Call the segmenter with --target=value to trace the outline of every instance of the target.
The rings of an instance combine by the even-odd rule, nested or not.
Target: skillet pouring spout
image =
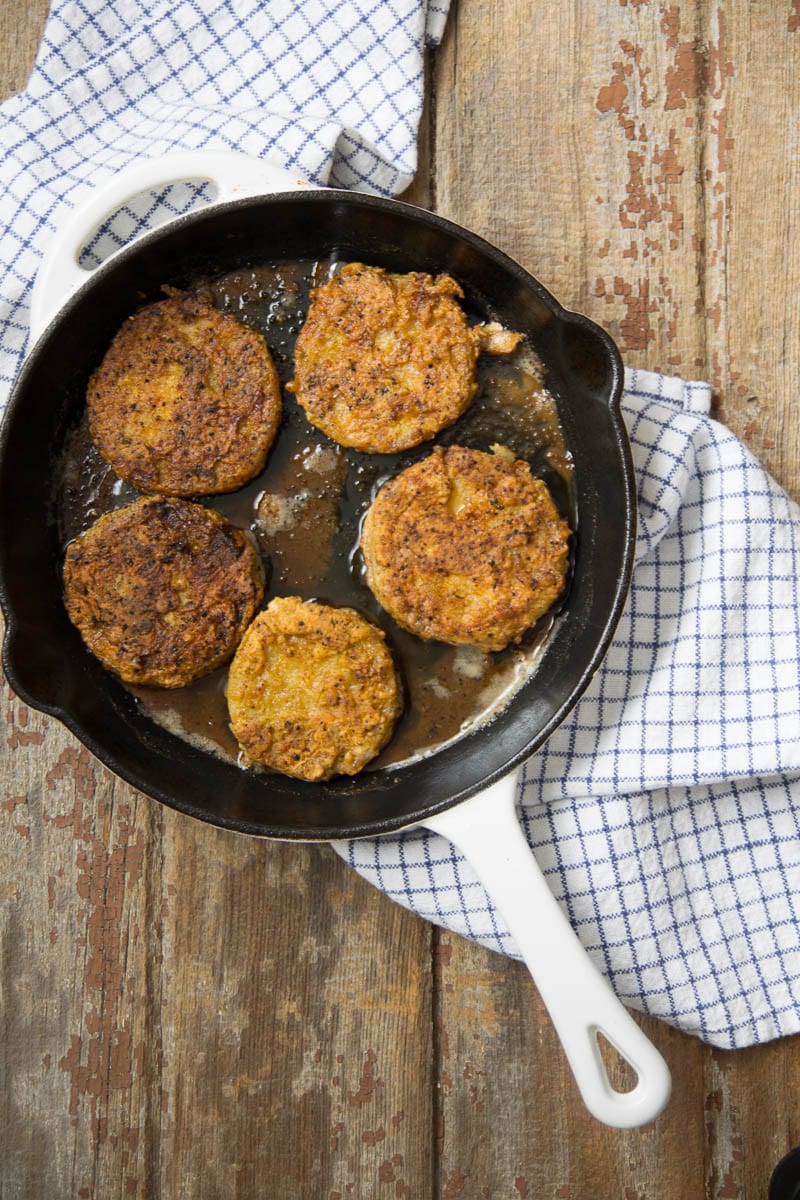
[[[548,1006],[587,1105],[598,1119],[623,1128],[653,1120],[670,1094],[667,1069],[585,955],[539,872],[513,812],[513,771],[543,744],[585,691],[612,638],[626,598],[633,562],[636,533],[636,493],[630,449],[620,411],[624,368],[609,336],[584,316],[566,311],[522,266],[472,232],[427,211],[380,197],[300,186],[289,175],[235,154],[196,153],[145,161],[115,176],[64,222],[45,261],[33,306],[40,334],[17,382],[0,431],[0,601],[8,622],[3,661],[11,684],[28,703],[60,719],[111,771],[148,796],[188,816],[251,836],[312,841],[373,837],[422,824],[453,840],[474,864],[504,915]],[[458,281],[470,313],[521,333],[542,368],[542,384],[554,402],[575,475],[568,500],[573,544],[569,588],[536,666],[500,712],[429,753],[320,784],[242,769],[237,762],[179,736],[157,720],[88,652],[66,614],[60,585],[65,539],[59,508],[65,443],[83,420],[87,383],[121,324],[142,306],[162,297],[164,285],[188,292],[258,265],[369,262],[390,271],[448,274]],[[146,234],[88,274],[79,265],[80,252],[104,219],[143,190],[186,179],[210,180],[222,199]],[[636,1071],[639,1082],[629,1094],[613,1090],[603,1068],[597,1035],[603,1034]],[[351,572],[348,581],[356,609],[371,602]]]

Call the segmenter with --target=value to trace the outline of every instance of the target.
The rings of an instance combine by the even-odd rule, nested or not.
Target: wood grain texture
[[[800,1039],[790,1039],[735,1054],[721,1053],[654,1021],[641,1021],[670,1064],[675,1092],[666,1113],[643,1131],[610,1131],[586,1115],[546,1014],[523,967],[415,919],[353,875],[330,849],[258,842],[206,827],[158,806],[109,775],[59,724],[29,709],[3,685],[0,769],[0,1198],[18,1200],[63,1197],[214,1198],[480,1200],[763,1200],[774,1163],[800,1140]],[[800,423],[795,394],[800,365],[800,62],[800,12],[796,0],[662,3],[635,0],[532,6],[525,0],[453,0],[444,46],[430,56],[418,176],[406,197],[474,228],[523,262],[566,305],[586,312],[613,333],[628,363],[712,380],[717,412],[795,496],[800,496]],[[43,0],[0,4],[0,95],[20,89],[30,69],[47,8]]]
[[[11,0],[0,0],[0,98],[5,98],[22,90],[31,71],[48,11],[48,0],[26,0],[22,3],[16,3]]]
[[[480,232],[527,266],[567,306],[583,311],[609,330],[629,364],[712,381],[716,411],[795,497],[800,493],[799,418],[790,396],[800,367],[799,290],[798,21],[791,5],[619,3],[536,7],[535,20],[529,4],[463,0],[455,8],[437,61],[433,201],[441,212]],[[451,1194],[579,1197],[612,1196],[633,1200],[764,1197],[774,1162],[800,1139],[797,1114],[800,1044],[797,1039],[737,1054],[717,1052],[651,1021],[644,1028],[666,1056],[673,1074],[673,1099],[666,1113],[648,1130],[619,1134],[590,1123],[577,1102],[535,997],[519,1000],[528,983],[516,978],[514,964],[501,990],[512,1009],[520,1007],[535,1037],[519,1048],[531,1065],[530,1091],[512,1087],[492,1099],[502,1105],[504,1161],[475,1160],[476,1131],[463,1115],[446,1125],[443,1162]],[[478,1038],[481,1079],[502,1080],[511,1041]],[[454,940],[446,967],[455,995],[475,973],[474,949]],[[465,1014],[452,1007],[450,1024],[460,1026]]]
[[[351,1189],[356,1181],[378,1183],[386,1176],[425,1195],[430,1168],[432,1042],[430,932],[425,924],[388,902],[347,870],[329,848],[263,843],[214,830],[162,809],[115,779],[53,722],[31,712],[6,691],[2,793],[2,1071],[10,1085],[1,1094],[0,1196],[274,1196],[276,1179],[286,1200]]]
[[[470,224],[532,269],[566,306],[586,312],[613,333],[627,363],[712,381],[720,415],[789,490],[800,488],[798,430],[785,401],[797,377],[800,189],[800,44],[794,10],[790,4],[655,3],[569,4],[540,8],[534,22],[528,4],[459,3],[438,66],[437,96],[449,99],[437,107],[436,203],[440,210]]]

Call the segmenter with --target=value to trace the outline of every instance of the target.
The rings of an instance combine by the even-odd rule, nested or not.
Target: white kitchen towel
[[[630,599],[607,660],[577,708],[527,768],[519,797],[528,838],[580,936],[625,1002],[726,1047],[797,1031],[800,1011],[799,648],[797,601],[799,512],[729,432],[708,417],[708,387],[632,371],[624,399],[641,493],[639,553]],[[33,74],[25,90],[0,109],[0,408],[18,371],[28,339],[28,298],[43,251],[64,214],[108,176],[136,158],[201,147],[245,151],[314,181],[392,194],[406,186],[416,167],[416,132],[422,103],[424,43],[441,37],[448,0],[173,0],[54,0]],[[515,949],[471,871],[443,840],[423,832],[336,847],[359,872],[400,902],[438,923],[508,954]],[[86,255],[95,262],[139,231],[208,200],[206,188],[180,185],[126,207]]]
[[[624,1003],[724,1048],[740,1047],[800,1030],[800,604],[800,510],[729,430],[709,417],[710,391],[707,385],[634,370],[627,371],[623,408],[633,450],[639,501],[637,559],[628,601],[608,654],[576,708],[523,769],[517,798],[530,846],[586,948]],[[336,844],[336,849],[359,873],[397,901],[433,922],[510,956],[517,952],[511,937],[468,863],[441,836],[417,829],[401,835]]]
[[[0,107],[0,408],[6,399],[26,348],[30,291],[44,248],[64,216],[91,188],[139,157],[156,158],[176,149],[235,150],[270,162],[312,182],[394,195],[410,184],[417,166],[417,131],[424,95],[424,45],[435,45],[442,35],[449,0],[100,0],[53,0],[34,68],[24,91]],[[183,183],[129,207],[106,233],[105,253],[133,235],[208,199],[204,187]]]

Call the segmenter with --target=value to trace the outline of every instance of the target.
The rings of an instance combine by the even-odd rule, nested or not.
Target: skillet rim
[[[626,601],[633,569],[636,537],[636,486],[629,441],[620,410],[625,375],[619,351],[609,334],[590,318],[562,306],[549,290],[517,261],[483,237],[437,213],[403,201],[333,189],[305,189],[230,200],[191,211],[139,236],[100,265],[54,314],[23,361],[0,426],[0,477],[6,468],[7,446],[29,377],[33,375],[55,332],[107,277],[166,238],[212,217],[232,217],[241,209],[288,202],[299,207],[324,201],[389,212],[437,229],[499,264],[539,299],[561,326],[582,329],[601,345],[608,358],[611,376],[610,394],[604,401],[620,462],[625,522],[621,565],[613,595],[592,652],[562,703],[519,750],[476,782],[414,812],[352,824],[318,824],[313,829],[292,824],[258,824],[239,818],[213,814],[147,780],[147,759],[141,773],[121,767],[112,751],[91,734],[63,701],[53,702],[38,696],[25,686],[13,664],[13,648],[21,623],[7,588],[4,546],[0,543],[0,603],[6,619],[2,658],[8,682],[26,704],[58,720],[109,769],[139,791],[184,814],[247,835],[281,840],[324,841],[376,836],[413,827],[432,815],[450,808],[509,774],[539,749],[577,703],[606,654]],[[487,730],[503,719],[502,711],[482,728]],[[187,743],[175,738],[185,754]],[[192,747],[194,754],[208,755]]]

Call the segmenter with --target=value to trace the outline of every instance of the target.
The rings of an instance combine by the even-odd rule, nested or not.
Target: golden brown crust
[[[227,689],[231,728],[248,760],[303,780],[322,781],[338,774],[356,775],[384,746],[391,735],[402,705],[395,667],[381,631],[352,610],[288,597],[273,599],[248,628],[230,668]]]
[[[295,348],[295,379],[289,386],[311,422],[338,443],[364,452],[391,453],[418,445],[451,424],[466,410],[476,390],[475,365],[480,349],[506,353],[521,339],[514,334],[492,340],[480,329],[472,330],[458,301],[464,293],[449,275],[432,276],[418,271],[402,275],[352,262],[312,293],[309,310]]]
[[[405,469],[382,487],[369,509],[362,529],[361,544],[369,585],[376,598],[397,623],[419,637],[495,651],[517,641],[563,593],[567,571],[569,527],[558,512],[545,483],[533,476],[528,465],[500,448],[495,455],[455,446],[445,449],[437,447],[429,457]]]
[[[87,397],[90,431],[100,451],[118,474],[142,492],[181,496],[209,495],[235,490],[261,471],[277,432],[281,416],[280,383],[263,336],[198,297],[176,293],[137,312],[118,331],[101,364],[89,382]]]
[[[184,685],[222,665],[231,656],[264,596],[260,558],[247,537],[216,512],[184,500],[149,496],[103,516],[67,549],[64,567],[65,605],[87,646],[105,666],[129,683],[174,688]]]

